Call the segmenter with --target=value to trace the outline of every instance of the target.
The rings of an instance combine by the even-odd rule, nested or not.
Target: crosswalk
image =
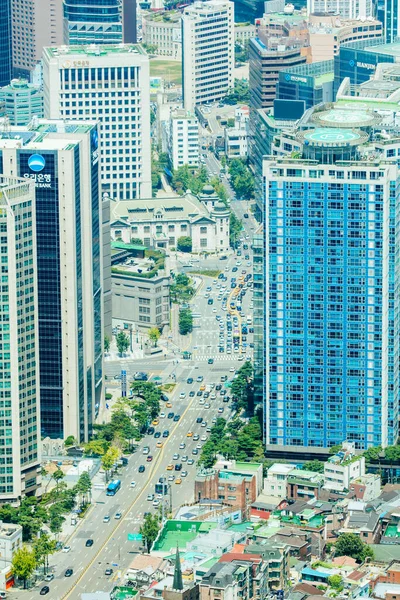
[[[211,353],[205,354],[200,354],[194,353],[193,356],[193,360],[196,361],[209,360],[207,359],[213,358],[214,362],[218,362],[227,361],[232,362],[239,359],[237,358],[242,354],[238,353],[231,354],[229,355],[224,353],[218,354],[216,355]]]

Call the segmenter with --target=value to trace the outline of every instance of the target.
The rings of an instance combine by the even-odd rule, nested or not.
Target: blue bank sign
[[[28,156],[24,153],[23,158],[21,155],[21,176],[33,180],[36,184],[36,188],[47,189],[52,189],[52,174],[54,171],[54,159],[49,161],[48,165],[46,159],[51,159],[49,155],[46,155],[46,158],[43,155],[34,153]]]

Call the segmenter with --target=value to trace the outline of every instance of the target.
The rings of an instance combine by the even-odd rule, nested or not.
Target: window
[[[145,233],[149,233],[150,231],[150,226],[144,226],[144,231]]]
[[[200,229],[200,233],[203,234],[207,234],[207,227],[205,226],[201,226]]]
[[[201,238],[200,241],[200,247],[205,248],[207,247],[207,238]]]
[[[143,298],[139,297],[139,304],[146,305],[150,305],[150,299],[148,298]]]
[[[141,322],[145,322],[149,323],[150,321],[150,317],[148,316],[143,315],[139,315],[139,321]]]

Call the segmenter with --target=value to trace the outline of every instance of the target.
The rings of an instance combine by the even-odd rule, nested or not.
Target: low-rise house
[[[137,554],[127,569],[126,578],[136,583],[137,588],[149,585],[154,581],[157,581],[166,575],[169,563],[162,558],[145,554]]]
[[[338,534],[347,533],[355,533],[360,537],[362,541],[368,544],[374,544],[380,542],[382,531],[382,523],[378,514],[373,511],[363,512],[357,511],[359,512],[352,512],[346,516],[342,527],[339,529]]]
[[[243,552],[245,546],[238,547],[238,544],[232,552],[226,553],[221,557],[219,562],[229,563],[228,562],[243,566],[250,570],[248,581],[248,587],[246,599],[250,600],[254,598],[263,598],[267,595],[268,589],[267,581],[268,575],[267,563],[263,560],[259,554],[251,554]],[[240,551],[233,551],[235,550],[242,550]]]
[[[282,498],[286,497],[287,489],[287,480],[288,476],[294,469],[293,465],[281,463],[275,463],[267,470],[267,475],[264,479],[264,483],[263,490],[266,495]]]
[[[325,462],[324,469],[324,474],[325,480],[324,487],[328,489],[341,492],[350,490],[350,484],[353,480],[361,477],[365,475],[365,457],[356,455],[354,443],[344,442],[341,450],[331,457]]]
[[[250,542],[244,549],[245,554],[255,554],[260,555],[267,566],[267,584],[269,589],[283,589],[287,587],[290,573],[290,569],[289,556],[290,558],[289,547],[285,544],[269,540],[265,540],[262,544]]]
[[[316,472],[296,469],[289,474],[287,480],[287,498],[291,500],[318,498],[324,482],[324,476]]]
[[[356,478],[351,481],[348,496],[366,502],[373,500],[379,497],[381,490],[381,477],[377,474],[368,473]]]

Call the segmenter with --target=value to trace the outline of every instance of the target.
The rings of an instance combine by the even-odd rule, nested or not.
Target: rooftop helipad
[[[367,134],[362,131],[342,128],[337,128],[322,127],[298,132],[297,136],[298,140],[305,145],[324,147],[354,146],[365,142],[368,138]]]
[[[313,115],[313,121],[322,126],[338,128],[346,128],[365,127],[375,125],[380,121],[380,117],[366,110],[358,109],[335,109],[337,108],[325,111],[315,112]]]

